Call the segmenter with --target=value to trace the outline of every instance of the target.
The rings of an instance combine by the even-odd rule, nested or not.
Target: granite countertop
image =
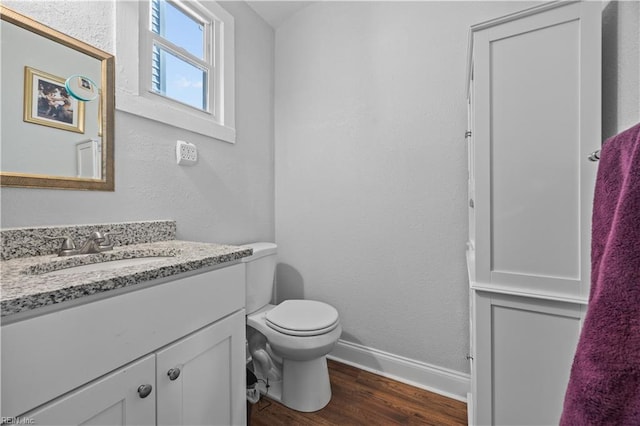
[[[1,279],[0,310],[3,317],[35,309],[121,288],[133,286],[149,281],[224,263],[233,262],[252,254],[252,249],[247,247],[171,240],[116,247],[112,250],[101,253],[61,257],[50,255],[15,258],[0,262]],[[61,271],[69,267],[123,259],[158,256],[167,257],[140,264],[107,270],[80,272],[69,269],[69,273],[45,274],[52,271]]]

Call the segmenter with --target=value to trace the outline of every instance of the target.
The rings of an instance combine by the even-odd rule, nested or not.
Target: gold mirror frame
[[[60,32],[8,8],[0,5],[0,19],[92,57],[101,61],[101,79],[100,116],[102,135],[102,179],[94,179],[8,172],[0,171],[0,185],[12,187],[45,188],[114,191],[114,120],[115,98],[115,61],[114,56],[90,45]]]

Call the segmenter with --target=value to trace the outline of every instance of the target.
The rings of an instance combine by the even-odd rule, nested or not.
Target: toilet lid
[[[281,303],[266,314],[266,323],[272,328],[286,334],[300,336],[308,336],[324,334],[334,329],[338,324],[339,317],[337,310],[333,307],[323,302],[307,300],[288,300]]]

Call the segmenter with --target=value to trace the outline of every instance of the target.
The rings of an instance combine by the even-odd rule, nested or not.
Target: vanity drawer
[[[2,346],[2,416],[17,416],[62,394],[70,391],[115,369],[243,308],[245,301],[245,268],[243,263],[181,278],[128,293],[2,326],[1,332]]]

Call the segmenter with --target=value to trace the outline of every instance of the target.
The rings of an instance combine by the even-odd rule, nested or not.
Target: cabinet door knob
[[[143,384],[145,385],[140,385],[137,390],[140,397],[141,398],[146,398],[152,391],[152,385],[148,384]]]
[[[180,369],[176,367],[177,368],[171,368],[167,373],[168,376],[171,381],[173,381],[177,379],[179,377],[180,373]]]

